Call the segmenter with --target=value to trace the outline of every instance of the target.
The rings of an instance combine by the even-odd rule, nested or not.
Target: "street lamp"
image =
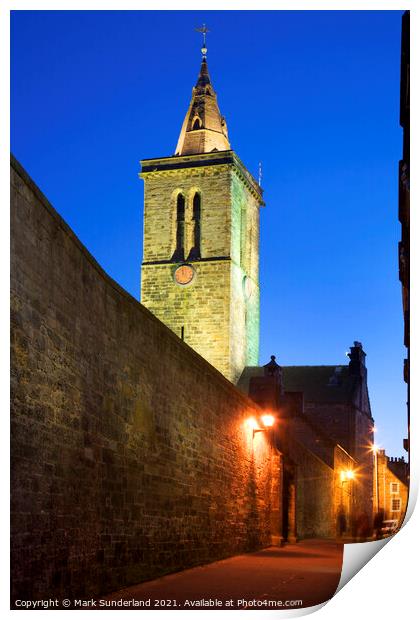
[[[353,480],[355,476],[355,474],[353,470],[342,470],[340,475],[342,483],[346,482],[350,480]]]
[[[273,426],[275,422],[275,418],[272,414],[267,413],[260,415],[260,424],[254,419],[256,418],[251,418],[248,422],[253,430],[253,436],[259,432],[265,432],[269,431],[272,426]]]
[[[264,430],[273,426],[275,421],[275,419],[273,415],[269,414],[265,414],[261,416],[261,420],[265,428]]]

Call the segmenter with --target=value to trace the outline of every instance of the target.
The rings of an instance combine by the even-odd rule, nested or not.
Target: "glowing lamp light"
[[[274,425],[275,419],[273,415],[269,414],[265,414],[261,416],[261,420],[263,424],[266,428],[271,427]]]
[[[275,417],[270,414],[262,414],[258,421],[253,417],[247,419],[246,423],[248,428],[252,429],[254,435],[259,432],[268,432],[270,428],[274,425],[275,421]]]
[[[255,418],[248,418],[248,419],[246,422],[248,427],[254,431],[258,429],[258,424]]]
[[[352,470],[348,470],[344,471],[341,471],[340,477],[342,482],[354,479],[355,475],[354,471]]]

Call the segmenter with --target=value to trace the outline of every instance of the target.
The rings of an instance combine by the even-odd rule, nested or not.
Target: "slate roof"
[[[284,388],[286,392],[303,392],[305,401],[307,402],[326,403],[340,403],[345,404],[351,401],[357,381],[357,377],[350,375],[348,365],[341,366],[282,366],[283,380]],[[255,366],[257,367],[246,367],[243,372],[238,383],[238,388],[248,394],[249,382],[252,376],[264,376],[264,371],[263,367]]]

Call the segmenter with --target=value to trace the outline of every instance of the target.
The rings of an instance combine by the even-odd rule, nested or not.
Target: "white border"
[[[408,614],[410,608],[418,608],[416,597],[418,586],[417,573],[420,527],[419,510],[411,517],[418,491],[419,458],[418,453],[418,390],[413,382],[411,390],[412,411],[411,422],[411,461],[412,471],[409,506],[403,530],[392,539],[359,545],[346,545],[344,565],[340,588],[352,577],[352,585],[342,589],[326,606],[300,610],[264,612],[264,617],[287,617],[304,615],[322,607],[317,617],[344,620],[358,615],[364,618],[375,617],[385,620]],[[412,9],[414,2],[376,1],[324,2],[261,2],[222,0],[207,2],[178,1],[176,5],[156,0],[152,10],[201,10],[396,10],[411,9],[412,48],[411,53],[411,74],[412,100],[417,100],[417,86],[415,58],[419,56],[417,11]],[[151,4],[136,0],[121,0],[117,2],[110,0],[77,0],[56,2],[45,0],[3,0],[0,6],[0,58],[3,63],[2,82],[9,84],[10,45],[9,34],[9,10],[92,10],[149,10]],[[3,200],[0,253],[2,291],[8,290],[9,270],[8,208],[9,200],[9,98],[5,92],[0,99],[0,173]],[[9,347],[3,346],[1,358],[1,373],[3,384],[2,437],[5,444],[2,451],[3,497],[7,497],[9,458],[8,444],[9,430],[6,413],[9,408]],[[8,509],[2,511],[2,533],[7,537],[3,543],[1,583],[1,606],[8,613],[25,613],[19,611],[9,612],[8,567]],[[418,299],[417,282],[413,279],[411,287],[411,377],[418,377],[420,370],[417,351],[418,338],[415,320]],[[246,618],[261,618],[261,612],[223,611],[190,611],[188,617],[219,618],[246,613]],[[1,306],[2,343],[8,343],[8,295],[2,295]],[[414,231],[419,232],[419,216],[418,201],[412,197],[411,226]],[[142,617],[158,618],[167,613],[175,620],[185,617],[184,612],[142,612]],[[419,260],[416,245],[411,245],[411,273],[418,273]],[[412,146],[417,144],[418,129],[413,118],[411,134]],[[416,170],[415,148],[412,148],[411,168]],[[372,557],[371,561],[360,571],[360,567]],[[386,548],[378,556],[374,556],[386,544]],[[64,613],[48,610],[49,615]],[[112,611],[106,613],[121,614],[125,612]],[[415,174],[411,173],[411,179],[415,179]]]

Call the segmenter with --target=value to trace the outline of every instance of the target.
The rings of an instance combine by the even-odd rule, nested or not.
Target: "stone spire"
[[[204,40],[204,45],[201,50],[202,54],[202,59],[200,71],[197,82],[192,91],[192,98],[181,131],[176,149],[175,155],[186,155],[207,153],[218,151],[230,150],[230,146],[225,119],[221,114],[217,102],[217,96],[211,84],[206,58],[207,50]]]

